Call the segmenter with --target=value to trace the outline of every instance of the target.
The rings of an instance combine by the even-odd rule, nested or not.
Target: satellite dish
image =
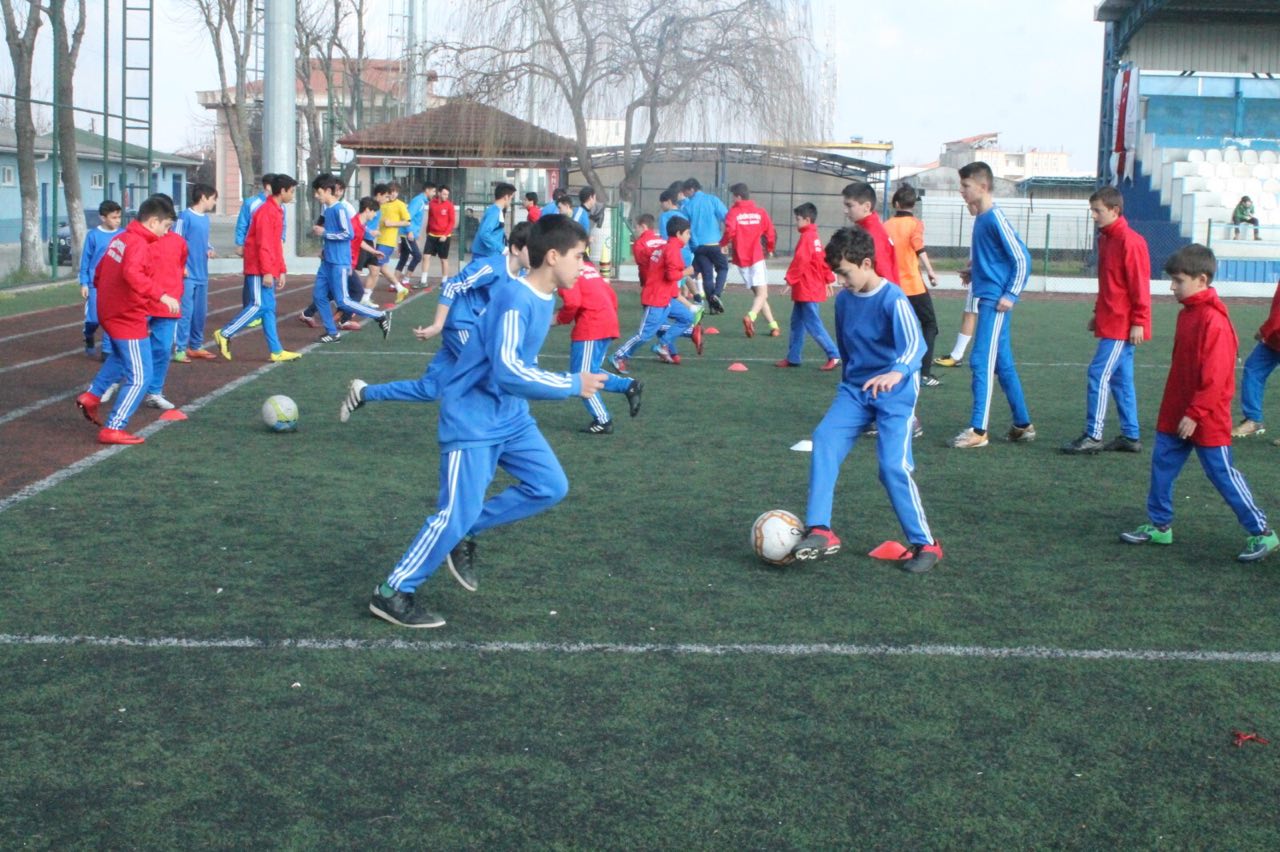
[[[348,164],[355,158],[355,151],[340,145],[335,145],[333,151],[333,157],[335,162],[344,165]]]

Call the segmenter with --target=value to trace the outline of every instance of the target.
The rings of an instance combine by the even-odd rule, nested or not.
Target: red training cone
[[[744,364],[740,362],[733,362],[727,369],[732,372],[744,372],[748,371],[748,367]]]
[[[718,329],[714,327],[704,327],[704,334],[711,335],[717,335],[720,333]]]
[[[188,419],[188,416],[179,409],[175,407],[174,409],[168,410],[161,414],[158,419],[168,421],[184,421]]]
[[[894,541],[886,541],[881,544],[869,552],[869,556],[873,558],[885,560],[901,560],[910,557],[910,550],[898,542]]]

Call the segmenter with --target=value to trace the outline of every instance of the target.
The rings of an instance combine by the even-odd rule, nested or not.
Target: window
[[[91,176],[90,188],[95,189],[102,189],[104,185],[104,177],[102,173],[93,173]]]
[[[10,166],[5,166],[0,169],[0,185],[8,186],[12,186],[16,185],[15,168]]]

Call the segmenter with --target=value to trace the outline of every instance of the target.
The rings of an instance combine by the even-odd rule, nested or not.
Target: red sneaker
[[[744,316],[743,319],[744,330],[746,337],[751,338],[755,337],[755,332],[754,323],[749,316]]]
[[[85,418],[95,425],[102,425],[99,416],[100,397],[99,397],[87,391],[76,396],[75,403]]]
[[[681,356],[677,354],[671,354],[669,363],[673,365],[681,365]]]
[[[811,561],[835,555],[841,549],[841,541],[832,531],[815,528],[810,528],[804,537],[793,549],[792,554],[797,561]]]
[[[671,364],[678,363],[670,352],[669,347],[662,345],[655,350],[657,357],[661,362]]]
[[[819,369],[823,371],[831,371],[835,369],[840,365],[840,358],[831,358]]]
[[[318,327],[318,324],[314,317],[307,316],[301,312],[298,316],[298,320],[303,324],[309,327],[314,328]]]
[[[795,368],[801,366],[788,360],[784,359],[775,363],[775,367],[784,368]]]
[[[911,557],[902,563],[903,570],[912,573],[926,573],[943,558],[943,552],[939,542],[935,540],[931,545],[914,545],[911,550]]]
[[[771,337],[780,337],[780,329],[776,326],[771,328],[769,335]]]
[[[99,431],[98,438],[98,442],[104,444],[111,444],[128,445],[141,444],[145,442],[144,438],[139,436],[133,435],[123,430],[104,428]]]
[[[692,342],[694,343],[696,352],[699,356],[703,354],[704,344],[704,336],[701,324],[699,323],[692,328],[691,335]]]
[[[359,322],[353,319],[339,325],[339,328],[344,331],[360,331],[362,327]]]

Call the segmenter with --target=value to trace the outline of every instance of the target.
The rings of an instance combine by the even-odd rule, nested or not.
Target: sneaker
[[[100,398],[87,391],[78,395],[75,400],[75,403],[82,414],[87,420],[95,425],[102,426],[99,415]]]
[[[163,411],[173,410],[176,406],[161,394],[157,393],[154,393],[145,395],[144,402],[145,406]]]
[[[358,321],[352,319],[338,325],[338,329],[342,331],[360,331],[362,327]]]
[[[704,346],[704,334],[701,324],[692,327],[691,332],[691,339],[694,344],[696,352],[699,356],[703,354]]]
[[[1076,455],[1087,454],[1095,454],[1109,446],[1102,441],[1087,434],[1083,434],[1074,440],[1064,444],[1060,447],[1060,453]]]
[[[1143,448],[1140,438],[1129,438],[1121,435],[1106,443],[1102,448],[1103,451],[1109,451],[1133,453],[1141,453]]]
[[[678,354],[671,354],[670,359],[671,357],[670,363],[677,366],[681,364],[681,356]]]
[[[246,327],[251,329],[261,327],[262,323],[262,318],[257,318],[252,321],[248,323]]]
[[[476,591],[478,587],[478,582],[476,574],[476,543],[473,537],[468,536],[457,545],[453,549],[446,557],[446,564],[451,574],[463,588],[470,592]]]
[[[389,336],[391,325],[391,316],[390,312],[384,311],[383,313],[376,321],[382,333],[384,340]]]
[[[374,303],[370,294],[370,291],[366,291],[365,297],[360,300],[359,304],[366,307],[375,309],[378,307]]]
[[[389,597],[383,595],[381,585],[374,590],[369,605],[370,612],[376,616],[398,626],[410,628],[437,628],[445,625],[445,621],[442,617],[419,606],[413,594],[396,591]]]
[[[349,385],[348,392],[340,407],[339,420],[344,423],[348,421],[352,413],[365,403],[364,394],[367,383],[359,379],[354,379]]]
[[[794,363],[786,359],[782,359],[784,360],[777,361],[774,366],[780,368],[796,368],[801,366],[800,364]]]
[[[755,335],[754,321],[748,316],[744,316],[743,319],[744,330],[746,337],[753,338]]]
[[[190,358],[184,349],[178,349],[173,352],[171,359],[172,361],[178,363],[190,363]]]
[[[952,358],[951,355],[933,359],[933,364],[940,367],[953,368],[962,366],[963,362],[963,358]]]
[[[879,433],[877,422],[873,421],[865,426],[861,433],[862,436],[874,437],[878,437]]]
[[[902,563],[902,570],[911,573],[925,573],[932,569],[943,557],[943,552],[939,543],[935,540],[931,545],[915,545],[911,547],[911,557]]]
[[[641,406],[641,401],[643,389],[643,383],[639,380],[633,380],[631,384],[625,392],[625,396],[629,404],[630,416],[634,418],[639,414]]]
[[[1121,541],[1132,544],[1145,544],[1149,543],[1163,545],[1171,545],[1173,540],[1171,527],[1161,528],[1151,524],[1142,524],[1134,530],[1121,533],[1120,537]]]
[[[216,360],[216,356],[212,353],[204,349],[194,349],[189,348],[184,351],[185,353],[190,360]]]
[[[131,434],[123,430],[106,428],[105,427],[99,430],[97,441],[102,444],[131,445],[141,444],[146,441],[143,437]]]
[[[219,348],[221,354],[224,359],[231,360],[232,358],[229,343],[229,338],[225,337],[220,329],[214,330],[214,339]]]
[[[936,387],[942,385],[942,381],[932,376],[923,376],[922,374],[921,381],[922,386],[929,387]]]
[[[913,417],[912,430],[912,435],[913,439],[918,439],[923,437],[924,431],[922,423],[918,417]]]
[[[323,335],[319,338],[319,342],[324,343],[330,343],[339,341],[341,338],[341,332],[336,332],[331,335],[327,333]]]
[[[586,427],[579,431],[589,434],[612,434],[613,430],[612,421],[607,421],[603,422],[593,419],[593,421]]]
[[[674,357],[670,351],[669,347],[665,345],[662,345],[654,350],[659,360],[669,364],[677,363],[674,359]]]
[[[1237,560],[1241,562],[1251,562],[1260,560],[1266,557],[1280,546],[1280,537],[1272,530],[1268,529],[1257,535],[1252,535],[1247,538],[1244,550],[1238,554]]]
[[[714,295],[707,295],[707,301],[711,314],[724,314],[724,307],[722,302],[718,296]]]
[[[302,357],[300,353],[286,350],[282,350],[278,352],[271,353],[270,360],[278,363],[296,360]]]
[[[84,353],[87,358],[94,358],[97,354],[93,346],[85,346]]]
[[[706,308],[701,302],[695,302],[694,307],[694,320],[693,325],[697,326],[701,324]]]
[[[1033,424],[1028,424],[1024,427],[1012,426],[1007,434],[1007,440],[1011,442],[1019,442],[1028,443],[1036,440],[1036,431]]]
[[[810,528],[803,539],[792,549],[792,556],[799,561],[810,561],[832,556],[839,552],[841,545],[840,539],[830,530]]]
[[[987,434],[979,434],[971,427],[964,430],[953,438],[950,443],[951,448],[966,449],[980,448],[988,445],[989,439]]]
[[[110,402],[117,392],[120,386],[120,382],[115,382],[107,387],[103,393],[100,402],[105,403]]]
[[[780,329],[775,326],[770,329],[769,336],[772,337],[780,337]]]
[[[615,353],[609,356],[609,362],[618,373],[625,375],[629,374],[629,366],[628,359],[619,357]]]
[[[835,369],[840,365],[840,358],[830,358],[823,366],[819,368],[822,371],[831,371]]]
[[[315,318],[304,313],[300,313],[298,316],[298,320],[305,325],[312,328],[317,328],[318,324]]]
[[[398,304],[402,303],[409,294],[409,290],[401,285],[396,291],[395,299],[395,303]]]
[[[1231,437],[1240,437],[1259,436],[1266,433],[1265,423],[1245,418],[1231,430]]]

